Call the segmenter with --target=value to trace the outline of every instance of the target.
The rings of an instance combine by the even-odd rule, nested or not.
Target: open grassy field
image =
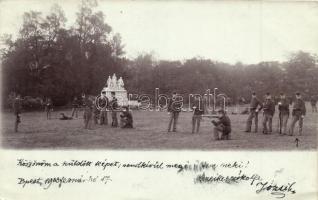
[[[51,114],[53,119],[47,120],[44,112],[30,112],[22,114],[22,123],[20,124],[18,133],[14,133],[13,129],[14,117],[12,113],[2,113],[2,124],[1,128],[2,138],[2,145],[4,148],[17,149],[132,149],[136,150],[143,149],[157,149],[168,150],[172,149],[211,150],[231,150],[235,149],[240,150],[312,150],[317,148],[317,130],[318,114],[309,111],[305,118],[304,123],[303,135],[298,137],[298,126],[296,126],[295,136],[280,136],[277,132],[277,111],[274,117],[273,124],[274,133],[270,135],[265,135],[261,134],[262,128],[262,116],[259,117],[259,133],[245,133],[244,131],[247,115],[229,115],[232,122],[232,131],[231,135],[232,139],[228,141],[212,141],[212,135],[213,125],[210,123],[211,119],[206,118],[202,121],[200,134],[191,134],[191,119],[192,113],[182,112],[179,116],[178,133],[167,133],[167,128],[169,117],[167,112],[145,111],[133,111],[135,129],[130,129],[112,128],[109,126],[93,125],[93,130],[87,130],[83,129],[83,125],[82,112],[78,119],[64,121],[57,119],[61,111],[70,116],[71,110],[55,111]],[[299,140],[299,147],[297,147],[295,142],[296,136]]]

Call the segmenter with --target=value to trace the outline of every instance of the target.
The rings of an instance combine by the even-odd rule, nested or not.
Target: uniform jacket
[[[192,106],[192,107],[194,110],[194,115],[202,115],[204,113],[203,102],[199,100],[195,100],[195,101]]]
[[[278,106],[278,108],[280,112],[281,115],[285,115],[289,114],[289,103],[287,99],[280,99]]]
[[[220,117],[218,123],[217,121],[217,125],[222,125],[224,129],[223,128],[223,133],[228,134],[231,132],[231,123],[230,118],[226,115]]]
[[[250,104],[250,110],[256,110],[258,106],[260,107],[259,110],[263,109],[262,108],[262,104],[258,98],[256,97],[252,97]]]
[[[263,104],[263,108],[264,114],[269,114],[273,116],[275,112],[275,106],[274,102],[270,99],[266,99]]]
[[[180,112],[181,110],[182,103],[178,101],[180,100],[177,98],[171,98],[169,99],[168,100],[168,112]]]
[[[293,115],[304,115],[306,114],[306,110],[305,103],[302,99],[296,99],[293,105]]]
[[[116,97],[112,98],[113,99],[109,102],[109,106],[111,110],[116,110],[118,107],[118,101]]]
[[[21,99],[16,98],[15,100],[14,98],[13,105],[13,112],[16,114],[20,114],[22,109],[22,103]]]

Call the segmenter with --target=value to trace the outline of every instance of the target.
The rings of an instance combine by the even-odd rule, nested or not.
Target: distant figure
[[[79,110],[80,103],[77,97],[74,97],[73,101],[72,102],[72,115],[70,116],[74,117],[74,114],[77,119],[78,117],[78,108]]]
[[[272,132],[272,121],[275,111],[275,104],[271,97],[271,95],[270,93],[266,93],[265,100],[263,104],[263,134],[271,134]]]
[[[93,120],[95,125],[99,124],[98,123],[98,120],[100,117],[99,118],[100,114],[100,110],[98,109],[97,102],[96,97],[93,103]]]
[[[258,130],[258,114],[261,109],[262,109],[262,105],[260,101],[256,96],[256,93],[254,92],[253,91],[252,96],[249,109],[249,115],[247,119],[245,132],[251,132],[252,124],[254,118],[255,129],[254,130],[255,134]]]
[[[194,111],[193,110],[192,123],[192,133],[196,132],[195,131],[195,127],[196,127],[196,131],[198,134],[200,127],[200,123],[202,119],[202,116],[204,112],[204,108],[203,101],[201,101],[200,97],[196,97],[195,95],[194,100],[194,102],[192,107]]]
[[[317,98],[315,96],[311,96],[310,103],[311,103],[312,111],[313,112],[317,112],[317,105],[316,107],[317,102]]]
[[[179,100],[178,102],[178,97],[176,92],[173,92],[172,97],[173,98],[168,99],[168,111],[170,115],[170,118],[168,128],[168,132],[170,132],[172,127],[172,131],[174,132],[177,132],[177,123],[180,111],[181,111],[181,105]],[[173,128],[172,126],[173,124]]]
[[[93,108],[93,99],[90,97],[85,97],[85,98],[84,102],[85,100],[84,114],[83,119],[84,117],[84,128],[87,129],[91,129],[92,124]]]
[[[112,112],[112,127],[118,127],[117,111],[116,111],[118,107],[118,102],[116,97],[115,96],[115,92],[111,92],[111,96],[112,98],[110,102],[110,108]]]
[[[125,105],[124,110],[120,116],[121,120],[120,119],[121,128],[133,128],[133,118],[132,114],[129,110],[128,106],[126,106]]]
[[[58,119],[63,120],[71,120],[74,118],[66,116],[64,113],[60,113],[61,117]]]
[[[279,133],[284,135],[287,134],[287,124],[289,116],[289,102],[286,98],[285,94],[284,93],[280,93],[280,99],[278,103],[279,115]]]
[[[100,119],[100,125],[108,125],[108,120],[107,111],[109,102],[107,97],[106,96],[106,92],[104,91],[103,90],[102,95],[98,102],[100,109],[101,107],[99,119]]]
[[[228,140],[230,139],[231,127],[231,123],[230,119],[226,114],[226,113],[223,109],[218,111],[219,116],[217,117],[218,119],[217,121],[213,120],[210,122],[215,126],[213,131],[214,135],[214,139],[217,140]],[[220,135],[221,132],[221,137]]]
[[[296,99],[294,103],[293,104],[292,116],[292,120],[289,132],[289,134],[291,137],[294,133],[294,128],[297,121],[299,122],[299,135],[303,134],[302,133],[303,123],[303,119],[306,114],[306,110],[305,103],[302,99],[301,95],[298,91],[296,94]]]
[[[18,132],[18,124],[21,123],[21,119],[20,115],[22,110],[22,103],[21,96],[19,95],[17,95],[15,99],[14,98],[12,106],[13,108],[13,112],[15,116],[15,120],[14,131],[17,132]]]
[[[45,108],[47,119],[50,120],[51,118],[51,113],[53,110],[53,103],[51,99],[52,98],[47,98],[47,100],[45,104]]]

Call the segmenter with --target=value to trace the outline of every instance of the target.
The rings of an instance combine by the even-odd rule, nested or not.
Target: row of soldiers
[[[292,109],[291,116],[292,114],[292,119],[289,130],[287,130],[287,124],[290,114],[290,102],[286,99],[286,95],[284,93],[280,93],[280,98],[278,103],[279,117],[279,133],[283,135],[294,135],[294,129],[295,125],[298,121],[299,125],[299,134],[302,134],[304,116],[306,115],[306,109],[304,100],[303,100],[300,92],[296,92],[295,95],[296,99],[293,104]],[[257,97],[255,92],[253,91],[250,106],[250,111],[249,115],[247,119],[246,128],[245,132],[251,132],[252,125],[253,119],[255,126],[254,132],[258,132],[258,115],[261,110],[263,110],[263,134],[268,134],[272,133],[272,122],[275,111],[275,102],[273,101],[270,93],[266,94],[264,102],[261,102]]]
[[[82,100],[80,101],[75,97],[72,103],[72,113],[70,118],[62,112],[61,115],[60,120],[69,120],[73,119],[74,115],[77,119],[80,107],[84,108],[83,118],[84,120],[84,129],[91,129],[93,123],[103,125],[108,125],[108,120],[107,113],[111,112],[112,121],[111,126],[114,127],[118,127],[118,125],[122,128],[133,128],[133,118],[131,113],[128,107],[123,107],[123,110],[120,110],[115,96],[115,92],[111,92],[111,101],[103,94],[101,98],[98,98],[91,96],[82,95]],[[21,122],[22,102],[23,100],[20,95],[16,95],[16,97],[14,98],[12,106],[15,117],[14,131],[18,133],[18,126]],[[53,110],[53,101],[49,98],[45,101],[44,105],[47,119],[50,120],[51,118],[51,113]],[[121,112],[120,117],[120,124],[118,124],[117,112]]]
[[[210,122],[214,125],[213,132],[213,139],[216,140],[228,140],[230,139],[231,127],[231,122],[225,111],[225,110],[222,109],[218,111],[218,115],[212,117],[217,118],[217,120],[213,120]],[[170,117],[168,127],[168,133],[172,131],[173,132],[177,132],[177,124],[180,112],[181,112],[182,108],[182,102],[180,98],[177,94],[177,92],[173,92],[172,97],[168,99],[168,101],[167,110],[170,115]],[[202,100],[199,96],[195,96],[194,101],[192,105],[193,112],[192,121],[192,134],[197,133],[199,132],[200,126],[204,112],[204,104]]]

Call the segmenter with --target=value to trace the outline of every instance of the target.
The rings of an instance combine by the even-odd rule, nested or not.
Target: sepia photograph
[[[0,4],[1,94],[1,145],[2,149],[25,150],[52,150],[202,150],[217,151],[221,150],[274,151],[313,151],[317,150],[318,118],[317,106],[318,96],[318,3],[313,1],[165,1],[51,0],[47,1],[31,0],[2,0]]]

